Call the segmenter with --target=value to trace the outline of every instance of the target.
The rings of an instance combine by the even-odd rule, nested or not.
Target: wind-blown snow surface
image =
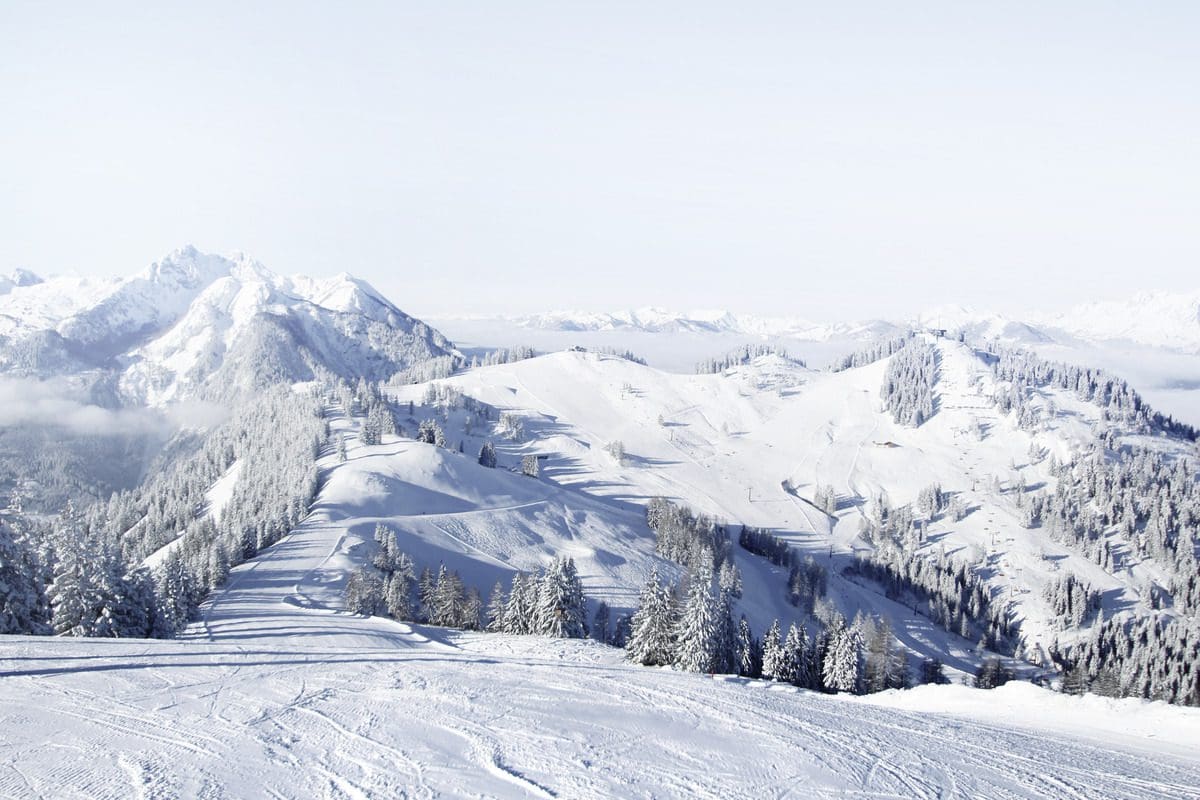
[[[769,684],[634,667],[620,662],[620,653],[591,643],[491,635],[451,635],[444,631],[312,612],[315,627],[348,633],[343,643],[290,630],[219,634],[211,641],[111,641],[20,638],[3,642],[0,689],[0,797],[155,798],[627,797],[1194,798],[1200,782],[1200,721],[1193,710],[1171,709],[1173,742],[1139,731],[1113,731],[1113,717],[1157,719],[1163,710],[1137,701],[1102,710],[1074,697],[1060,701],[1078,711],[1062,724],[1046,727],[1043,689],[966,690],[949,686],[915,695],[943,713],[893,709]],[[992,708],[1007,708],[1005,716],[988,720]]]

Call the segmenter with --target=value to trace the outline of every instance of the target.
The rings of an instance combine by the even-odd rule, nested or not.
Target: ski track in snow
[[[1150,755],[1117,741],[1058,734],[943,715],[899,711],[761,682],[683,674],[616,663],[616,654],[590,644],[463,634],[434,651],[420,646],[340,650],[263,640],[236,651],[223,642],[105,643],[19,639],[5,648],[1,711],[8,730],[0,772],[0,795],[7,797],[254,797],[272,791],[278,797],[739,797],[969,797],[1190,798],[1200,784],[1200,753]],[[389,634],[398,640],[444,633],[396,625]],[[175,693],[154,676],[191,686],[183,702],[166,702]]]

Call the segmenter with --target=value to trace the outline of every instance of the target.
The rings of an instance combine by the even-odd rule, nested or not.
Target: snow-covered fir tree
[[[779,622],[776,618],[763,636],[761,647],[762,652],[761,661],[761,677],[766,680],[787,680],[788,670]]]
[[[521,470],[522,474],[528,477],[537,478],[540,476],[540,460],[536,454],[527,454],[522,457],[521,466]]]
[[[743,614],[738,623],[736,645],[736,668],[737,674],[747,677],[760,677],[762,672],[762,662],[761,647],[754,637],[747,618]]]
[[[38,563],[35,550],[21,533],[9,522],[0,519],[0,634],[39,634],[49,632],[47,601],[42,580],[42,569]]]
[[[609,605],[603,601],[598,601],[590,630],[591,635],[596,641],[607,644],[610,643],[612,635],[612,628],[611,611]]]
[[[497,467],[497,460],[495,448],[492,442],[488,441],[483,444],[478,456],[478,463],[484,467],[493,468]]]
[[[486,621],[485,629],[491,632],[503,632],[505,625],[505,617],[506,597],[502,583],[497,581],[490,594],[485,613]]]
[[[533,632],[559,638],[582,638],[587,635],[586,608],[580,581],[573,558],[561,556],[545,568],[538,583],[537,599],[534,611]]]
[[[536,577],[522,573],[517,573],[513,576],[503,618],[503,631],[512,634],[526,634],[534,632],[533,621],[535,610],[537,606],[538,583]]]
[[[346,594],[346,605],[349,612],[368,616],[378,614],[384,605],[384,586],[377,572],[371,568],[363,567],[353,573],[347,581]]]
[[[828,647],[822,668],[822,682],[825,688],[831,691],[857,693],[860,688],[862,673],[862,650],[861,635],[858,622],[849,627],[839,615],[834,621],[828,632]]]
[[[688,591],[676,624],[675,635],[675,665],[682,670],[696,672],[716,672],[721,642],[719,638],[720,624],[717,592],[711,570],[702,561],[690,577]]]
[[[631,661],[648,666],[673,664],[675,637],[674,603],[670,590],[660,579],[656,568],[652,568],[651,573],[640,595],[638,608],[631,619],[627,648]]]
[[[790,673],[789,680],[796,685],[806,688],[818,688],[819,683],[816,678],[815,669],[806,631],[803,624],[792,623],[783,644],[785,662]]]

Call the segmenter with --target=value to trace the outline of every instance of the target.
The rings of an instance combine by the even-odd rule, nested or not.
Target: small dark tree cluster
[[[974,677],[974,688],[993,689],[1003,685],[1015,678],[1013,671],[999,658],[991,657],[983,660]]]
[[[743,526],[739,538],[739,544],[742,548],[775,564],[790,569],[787,585],[789,603],[800,608],[807,614],[811,614],[817,599],[825,596],[827,589],[827,570],[810,556],[802,556],[783,539],[764,529]]]
[[[1079,398],[1097,404],[1103,411],[1105,420],[1131,433],[1161,433],[1196,441],[1200,434],[1197,429],[1154,411],[1127,382],[1098,369],[1085,368],[1043,359],[1028,351],[1010,348],[994,348],[993,372],[997,380],[1006,384],[996,396],[997,404],[1006,413],[1015,409],[1023,425],[1031,427],[1037,423],[1037,413],[1027,405],[1033,389],[1049,386],[1071,391]]]
[[[829,366],[830,371],[837,372],[868,365],[877,361],[887,358],[903,349],[915,336],[915,332],[909,331],[905,335],[877,341],[865,348],[850,354],[836,361]]]
[[[710,571],[718,570],[728,557],[731,548],[727,527],[706,516],[694,514],[690,509],[674,504],[662,497],[652,498],[647,507],[647,523],[656,536],[656,553],[679,564],[692,571],[705,564]]]
[[[739,546],[752,553],[766,559],[773,564],[787,568],[795,566],[798,562],[798,556],[784,539],[773,534],[768,529],[756,528],[743,525],[739,534]]]
[[[911,605],[948,631],[973,640],[981,640],[994,649],[1012,652],[1018,638],[1018,628],[1008,609],[992,603],[990,593],[985,583],[967,565],[956,562],[942,552],[935,558],[915,557],[895,547],[885,547],[867,556],[855,556],[851,564],[844,569],[844,575],[867,577],[883,586],[888,597]]]
[[[1093,627],[1091,634],[1064,654],[1055,650],[1051,654],[1076,685],[1070,686],[1071,681],[1064,680],[1064,690],[1087,691],[1114,697],[1129,696],[1200,707],[1200,626],[1192,619],[1153,616],[1130,619],[1112,619]]]
[[[512,363],[536,357],[539,353],[531,346],[520,345],[506,348],[497,348],[486,353],[482,358],[474,356],[471,361],[471,367],[490,366]]]
[[[776,356],[802,367],[806,366],[803,361],[789,356],[786,349],[770,344],[759,343],[744,345],[729,352],[722,356],[707,359],[697,363],[695,370],[697,374],[718,374],[734,367],[746,365],[763,356]]]
[[[938,374],[938,349],[922,339],[913,338],[908,344],[893,355],[887,367],[881,388],[881,394],[885,408],[889,410],[897,423],[918,428],[935,413],[934,389]]]
[[[936,658],[927,658],[922,661],[920,668],[920,675],[918,683],[923,684],[940,685],[950,683],[944,672],[944,666],[940,660]]]
[[[1101,609],[1101,595],[1088,584],[1071,574],[1067,574],[1057,579],[1049,582],[1044,586],[1043,595],[1062,628],[1077,628],[1082,626]]]
[[[836,490],[831,486],[818,484],[814,491],[813,505],[826,514],[830,516],[835,516],[838,508],[838,498]]]
[[[516,573],[506,596],[499,584],[494,588],[488,606],[487,630],[516,634],[544,635],[560,638],[585,638],[589,635],[586,619],[586,602],[574,561],[568,557],[559,557],[536,574]]]

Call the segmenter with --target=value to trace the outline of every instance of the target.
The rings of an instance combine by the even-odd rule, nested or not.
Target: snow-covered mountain
[[[823,341],[837,337],[855,336],[861,338],[869,338],[889,332],[895,326],[881,321],[834,323],[823,324],[797,317],[772,317],[733,313],[727,310],[695,310],[683,312],[650,307],[612,312],[556,311],[523,316],[503,318],[521,327],[542,330],[573,331],[638,331],[648,333],[732,333],[758,337],[789,337],[814,341]]]
[[[31,286],[36,284],[42,282],[41,278],[35,274],[27,270],[21,269],[16,269],[6,275],[0,275],[0,295],[8,294],[13,288]]]
[[[961,332],[974,341],[985,341],[994,340],[1009,344],[1026,345],[1048,344],[1055,341],[1054,337],[1046,331],[1029,323],[996,313],[957,305],[945,305],[922,311],[910,323],[920,329],[943,329],[952,333]]]
[[[380,380],[421,360],[454,354],[453,345],[440,333],[399,310],[365,282],[344,273],[325,280],[277,275],[243,254],[227,259],[188,247],[172,253],[135,276],[123,279],[52,278],[44,281],[26,273],[14,277],[0,299],[0,368],[11,374],[44,376],[80,373],[99,375],[114,383],[121,402],[155,405],[193,397],[221,398],[280,380],[308,380],[320,372]]]
[[[1181,542],[1200,502],[1181,466],[1194,449],[1193,432],[1155,416],[1119,380],[1068,373],[927,332],[866,347],[841,370],[814,369],[763,346],[701,374],[673,372],[585,348],[463,369],[428,383],[365,384],[412,362],[455,353],[449,342],[355,278],[281,278],[249,259],[205,256],[187,249],[127,280],[16,282],[0,300],[7,316],[3,354],[13,372],[47,372],[49,362],[14,359],[57,352],[79,374],[101,374],[119,396],[155,404],[308,380],[326,371],[356,380],[309,393],[278,387],[239,404],[240,413],[136,490],[90,515],[132,566],[154,569],[144,598],[181,641],[104,649],[63,639],[20,640],[1,699],[35,722],[12,760],[30,769],[0,785],[0,794],[58,788],[119,794],[127,775],[156,795],[251,794],[288,772],[292,795],[478,794],[486,796],[753,795],[799,781],[832,795],[1189,796],[1197,769],[1194,748],[1151,741],[1163,730],[1189,741],[1197,718],[1143,702],[1064,697],[1027,684],[988,695],[956,685],[849,698],[867,686],[866,673],[839,687],[832,672],[708,677],[726,668],[641,669],[610,646],[536,636],[452,632],[530,612],[534,588],[540,620],[557,581],[546,568],[569,557],[587,619],[629,621],[651,570],[669,581],[702,574],[721,555],[722,618],[744,620],[747,644],[779,622],[831,643],[790,652],[816,666],[846,651],[853,671],[881,664],[874,641],[896,670],[966,682],[1001,660],[1022,677],[1063,681],[1062,648],[1085,648],[1108,624],[1174,623],[1195,612]],[[1040,329],[965,309],[938,308],[915,324],[1041,345]],[[666,338],[744,336],[749,323],[710,313],[711,331],[645,313],[637,335]],[[672,545],[659,526],[666,500],[705,515],[699,540]],[[1180,656],[1119,690],[1180,701]],[[72,720],[66,745],[106,756],[53,777],[64,718]],[[1168,497],[1152,525],[1124,487]],[[696,613],[694,577],[676,613],[666,602],[663,625]],[[374,606],[350,605],[353,584],[376,587]],[[444,624],[430,610],[441,603],[459,610]],[[965,715],[947,739],[944,711]],[[652,750],[631,755],[626,743],[641,736]],[[1080,717],[1047,721],[1030,706]],[[547,734],[571,745],[544,753]],[[763,762],[794,764],[785,779]],[[896,404],[925,408],[917,423]],[[119,703],[102,682],[120,680]],[[136,631],[136,612],[118,619]]]
[[[788,338],[815,342],[836,339],[861,339],[887,335],[913,325],[965,332],[976,339],[995,339],[1010,343],[1041,344],[1080,340],[1091,342],[1127,342],[1189,352],[1200,352],[1200,293],[1142,292],[1127,299],[1087,303],[1065,311],[1049,313],[1026,313],[1017,317],[959,305],[946,305],[927,309],[909,319],[850,321],[819,323],[799,317],[778,317],[739,314],[724,310],[677,311],[654,307],[611,312],[555,311],[490,319],[536,331],[734,334],[764,338]]]
[[[1040,658],[1061,633],[1042,595],[1046,583],[1068,571],[1103,589],[1111,608],[1148,608],[1143,586],[1162,577],[1148,565],[1131,567],[1120,575],[1110,574],[1085,557],[1024,526],[1009,485],[1051,486],[1056,482],[1046,460],[1030,461],[1031,450],[1064,462],[1093,448],[1102,410],[1066,391],[1044,390],[1059,412],[1035,431],[1021,429],[1015,414],[1002,413],[991,400],[998,387],[985,359],[967,345],[938,340],[937,415],[917,429],[896,423],[878,400],[887,360],[838,373],[810,370],[767,355],[718,375],[679,375],[592,353],[557,353],[508,365],[471,370],[447,382],[464,394],[524,418],[529,443],[507,450],[539,453],[545,474],[560,484],[607,497],[648,499],[662,493],[718,518],[768,529],[829,565],[831,596],[849,618],[858,610],[889,617],[894,630],[913,649],[969,673],[974,642],[936,633],[925,618],[839,576],[845,560],[859,548],[864,504],[885,495],[894,505],[916,504],[922,488],[937,484],[975,510],[960,521],[945,517],[927,528],[926,558],[942,550],[1005,567],[992,571],[988,586],[995,595],[1010,598],[1014,619],[1021,619],[1025,651]],[[759,628],[790,613],[773,566],[738,550],[734,555],[747,580],[740,608]],[[820,485],[831,486],[842,500],[840,512],[829,518],[804,500]],[[400,399],[420,402],[427,388],[419,385],[400,390]],[[612,441],[621,441],[628,456],[621,463],[605,450]],[[1185,454],[1189,444],[1160,441],[1156,446]],[[586,550],[605,548],[602,540],[576,542]],[[468,450],[477,449],[483,432],[467,438]],[[799,489],[799,497],[779,487],[784,482]],[[974,428],[987,431],[981,439],[967,432]]]
[[[1138,293],[1125,300],[1112,300],[1083,304],[1065,312],[1041,316],[1042,323],[1091,341],[1128,341],[1140,344],[1200,354],[1200,291],[1188,293],[1150,292]]]

